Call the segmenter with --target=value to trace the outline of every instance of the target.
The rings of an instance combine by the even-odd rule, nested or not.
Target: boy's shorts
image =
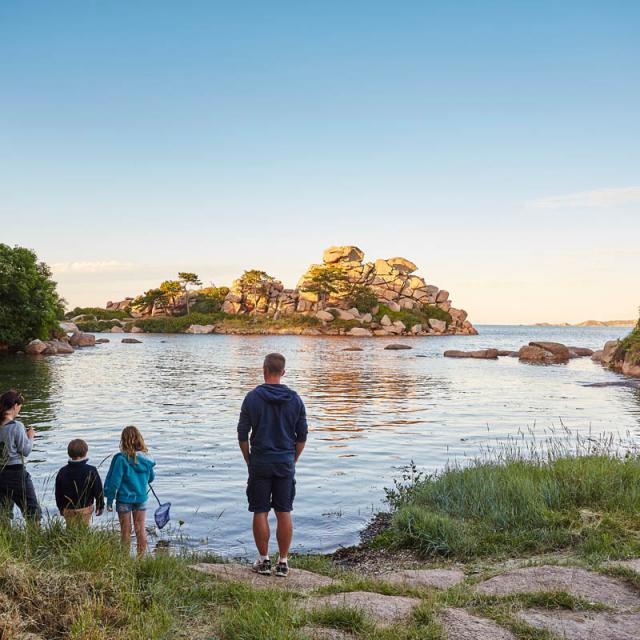
[[[291,512],[296,492],[295,469],[295,463],[249,463],[249,475],[246,492],[249,504],[248,511],[255,513],[262,513],[269,512],[272,507],[277,512]]]
[[[128,513],[136,511],[146,511],[147,502],[129,503],[116,501],[116,513]]]

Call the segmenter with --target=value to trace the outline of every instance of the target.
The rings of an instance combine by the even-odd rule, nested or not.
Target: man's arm
[[[242,404],[237,429],[239,445],[246,463],[249,464],[250,458],[249,437],[249,433],[251,429],[251,420],[249,415],[247,398],[245,398]]]
[[[295,462],[297,462],[305,446],[306,440],[307,440],[308,428],[306,417],[306,410],[304,404],[301,400],[301,409],[298,420],[296,424],[296,431]]]

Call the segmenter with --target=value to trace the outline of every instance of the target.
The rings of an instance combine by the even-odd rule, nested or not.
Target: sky
[[[474,323],[574,322],[638,317],[640,284],[640,2],[628,1],[349,1],[241,2],[140,0],[0,1],[0,242],[30,247],[49,264],[70,307],[97,305],[137,294],[184,270],[197,272],[206,283],[228,284],[248,268],[262,268],[291,286],[328,245],[358,245],[370,260],[402,255],[416,263],[427,282],[449,290],[455,306],[465,308]]]

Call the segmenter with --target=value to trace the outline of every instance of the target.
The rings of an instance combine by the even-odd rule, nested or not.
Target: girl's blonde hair
[[[137,453],[140,452],[149,452],[148,451],[141,433],[135,426],[127,426],[122,430],[120,445],[120,450],[128,457],[132,457],[135,465],[137,462]]]

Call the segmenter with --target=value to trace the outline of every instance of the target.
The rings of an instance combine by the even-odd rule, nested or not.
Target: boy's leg
[[[131,541],[131,512],[124,513],[118,513],[118,517],[120,525],[121,533],[121,541],[124,548],[130,549]]]
[[[142,556],[147,550],[147,538],[145,524],[146,510],[138,510],[132,512],[133,516],[133,521],[136,537],[137,553],[138,557]]]

